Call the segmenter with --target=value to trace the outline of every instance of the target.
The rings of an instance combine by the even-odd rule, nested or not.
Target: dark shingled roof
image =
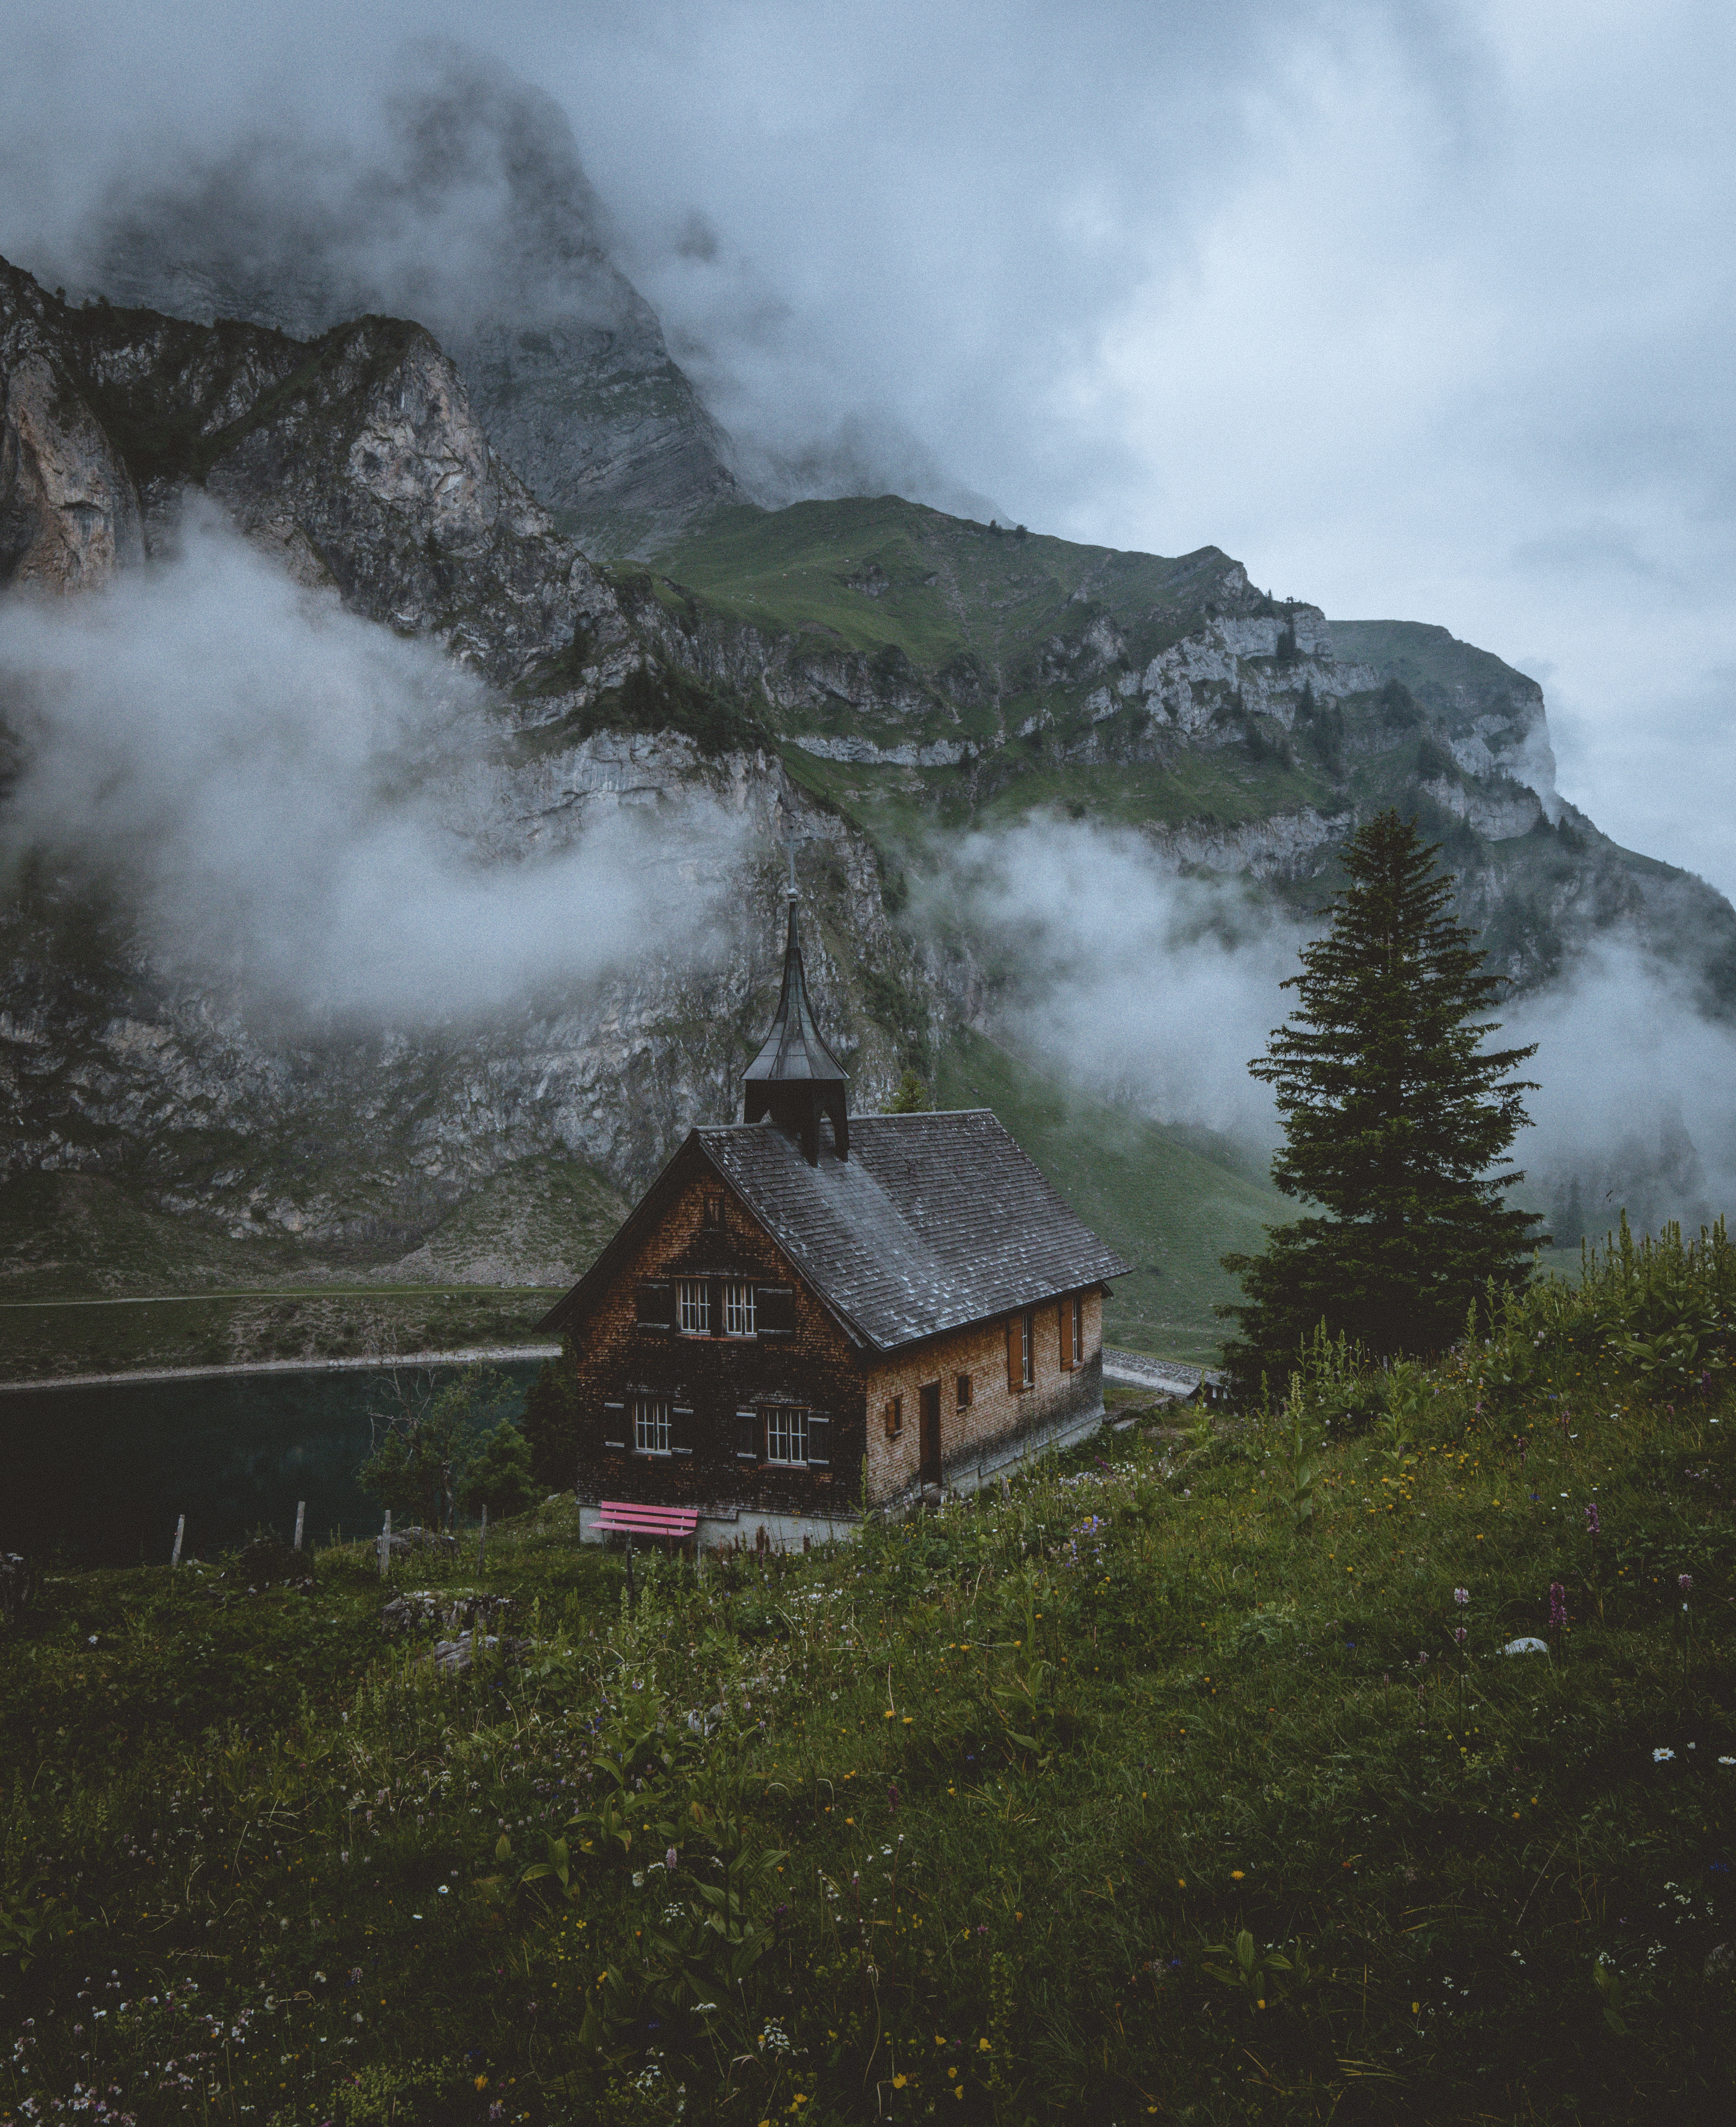
[[[873,1345],[883,1351],[1128,1272],[1131,1267],[1095,1235],[1068,1209],[990,1110],[851,1118],[849,1158],[840,1161],[828,1147],[812,1167],[785,1132],[766,1124],[702,1128],[693,1134],[707,1155],[819,1294]]]

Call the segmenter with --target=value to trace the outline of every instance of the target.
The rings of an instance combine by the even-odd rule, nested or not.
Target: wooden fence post
[[[634,1547],[631,1535],[629,1532],[627,1538],[626,1549],[626,1585],[629,1607],[636,1606],[636,1599],[634,1567]]]
[[[302,1547],[305,1517],[305,1500],[298,1501],[296,1521],[293,1548],[299,1552]]]
[[[172,1570],[177,1568],[181,1559],[184,1534],[186,1517],[183,1512],[178,1518],[173,1549],[171,1562]]]
[[[392,1512],[388,1508],[385,1512],[382,1533],[377,1541],[381,1578],[387,1577],[390,1552]]]

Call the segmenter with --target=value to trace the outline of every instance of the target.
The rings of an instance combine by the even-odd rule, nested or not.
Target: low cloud
[[[1160,1121],[1206,1127],[1268,1144],[1275,1138],[1271,1096],[1246,1069],[1286,1008],[1280,983],[1294,969],[1301,937],[1279,912],[1239,884],[1180,877],[1138,833],[1038,818],[1007,831],[967,836],[958,847],[925,911],[936,927],[958,923],[970,933],[991,980],[996,1029],[1083,1090],[1131,1106]]]
[[[402,1025],[461,1021],[588,983],[655,952],[665,966],[709,954],[711,890],[736,849],[737,829],[702,798],[640,812],[615,807],[579,828],[502,750],[507,730],[479,687],[438,653],[347,614],[328,595],[304,593],[215,524],[192,529],[179,558],[76,603],[7,602],[0,610],[0,721],[13,735],[19,763],[0,814],[0,853],[14,863],[36,851],[106,879],[161,966],[282,1014]]]
[[[971,934],[990,978],[994,1030],[1081,1091],[1127,1106],[1160,1122],[1208,1127],[1266,1151],[1280,1135],[1270,1091],[1246,1072],[1295,1003],[1282,988],[1310,934],[1239,882],[1187,877],[1139,834],[1040,818],[1010,830],[965,838],[931,892],[924,913],[938,933],[956,925]],[[1528,1174],[1523,1199],[1545,1210],[1565,1243],[1604,1232],[1625,1206],[1636,1227],[1653,1228],[1670,1217],[1695,1225],[1736,1199],[1736,1139],[1728,1092],[1736,1073],[1736,1034],[1702,1017],[1690,997],[1636,946],[1606,940],[1579,955],[1563,983],[1501,1006],[1502,1045],[1539,1045],[1524,1073],[1540,1082],[1512,1157]]]

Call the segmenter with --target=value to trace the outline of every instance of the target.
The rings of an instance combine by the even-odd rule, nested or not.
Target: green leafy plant
[[[1293,1998],[1308,1985],[1313,1976],[1303,1945],[1298,1938],[1288,1955],[1274,1945],[1260,1949],[1251,1931],[1239,1930],[1231,1944],[1206,1945],[1204,1957],[1225,1960],[1219,1964],[1205,1963],[1203,1968],[1214,1979],[1238,1991],[1251,2006],[1261,2011],[1273,2004]]]

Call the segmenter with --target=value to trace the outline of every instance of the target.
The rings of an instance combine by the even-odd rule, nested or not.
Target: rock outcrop
[[[717,503],[743,499],[732,445],[669,353],[657,315],[611,259],[602,233],[604,218],[564,114],[552,99],[474,51],[424,45],[382,117],[376,147],[303,150],[266,135],[157,191],[118,201],[66,270],[69,277],[111,299],[205,323],[241,318],[307,341],[372,312],[419,320],[446,348],[496,452],[585,552],[600,559],[654,552]]]
[[[8,584],[56,593],[97,589],[143,557],[141,511],[135,484],[121,455],[81,393],[57,328],[61,306],[0,261],[0,587]]]
[[[640,812],[665,823],[669,863],[706,921],[668,951],[622,955],[593,979],[527,991],[484,1020],[440,1011],[362,1029],[259,1013],[224,974],[163,954],[114,886],[24,851],[0,917],[0,1175],[69,1170],[121,1177],[162,1207],[213,1214],[232,1236],[289,1235],[436,1270],[527,1260],[513,1217],[435,1248],[428,1238],[460,1201],[514,1164],[566,1154],[635,1191],[693,1123],[727,1119],[776,992],[783,843],[801,842],[811,980],[860,1107],[878,1105],[911,1064],[927,1074],[951,1025],[993,1023],[997,993],[963,931],[930,945],[900,921],[896,863],[940,863],[946,828],[1046,812],[1135,827],[1171,866],[1249,875],[1301,910],[1317,906],[1343,836],[1374,806],[1414,805],[1447,843],[1461,906],[1516,987],[1549,981],[1584,940],[1615,931],[1687,973],[1715,1009],[1736,1002],[1736,916],[1701,882],[1620,851],[1556,798],[1540,690],[1444,631],[1327,620],[1317,607],[1274,601],[1215,547],[1172,560],[1026,538],[888,499],[778,514],[738,510],[670,563],[678,581],[594,564],[499,456],[451,358],[420,324],[365,315],[305,339],[263,325],[60,301],[0,261],[0,592],[88,593],[175,549],[190,504],[215,509],[293,578],[387,629],[432,641],[476,675],[490,704],[450,815],[453,842],[475,866],[531,864],[566,850],[599,817]],[[712,479],[671,447],[662,460],[674,495]],[[700,803],[727,831],[689,842],[677,826]]]

